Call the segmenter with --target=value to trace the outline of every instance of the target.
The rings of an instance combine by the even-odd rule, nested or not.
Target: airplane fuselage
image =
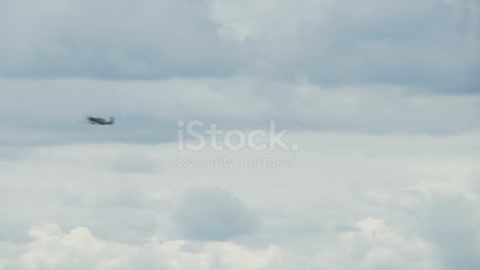
[[[87,117],[88,122],[93,125],[113,125],[114,123],[114,119],[112,116],[109,121],[103,118],[95,117]]]

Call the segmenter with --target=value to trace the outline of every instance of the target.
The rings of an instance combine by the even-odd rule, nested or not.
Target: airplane
[[[110,117],[109,121],[104,118],[88,116],[87,119],[90,124],[95,125],[113,125],[115,123],[115,119],[114,117]]]

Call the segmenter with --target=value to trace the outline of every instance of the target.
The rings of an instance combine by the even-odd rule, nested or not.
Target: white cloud
[[[48,224],[31,228],[30,235],[34,238],[24,249],[12,257],[3,259],[4,264],[1,269],[52,269],[90,269],[94,270],[143,268],[182,269],[254,270],[293,269],[350,269],[354,267],[361,269],[442,269],[434,248],[427,242],[416,237],[406,237],[388,227],[382,219],[367,218],[356,223],[351,230],[338,235],[338,240],[330,245],[323,243],[317,243],[324,250],[313,256],[296,254],[283,247],[271,244],[266,246],[253,248],[233,242],[192,242],[183,240],[165,241],[155,236],[149,241],[138,245],[130,245],[107,241],[95,237],[88,228],[79,227],[65,233],[56,224]]]
[[[337,247],[317,256],[316,261],[319,269],[350,269],[354,268],[361,269],[442,269],[434,247],[427,242],[416,237],[410,237],[402,235],[392,229],[381,219],[368,218],[358,222],[354,225],[352,230],[341,234]]]
[[[154,237],[146,244],[134,246],[105,241],[94,237],[88,228],[79,227],[65,233],[56,225],[51,224],[33,228],[30,233],[34,239],[28,246],[23,253],[13,258],[8,258],[2,269],[66,269],[88,269],[97,270],[120,269],[157,268],[172,270],[191,269],[208,269],[243,270],[272,269],[282,258],[282,252],[274,245],[263,248],[253,249],[230,242],[213,242],[201,244],[180,240],[174,241],[163,241]]]
[[[251,0],[246,1],[230,0],[214,0],[212,6],[211,18],[218,24],[218,34],[226,38],[232,38],[236,40],[245,42],[259,40],[269,41],[269,42],[282,40],[286,43],[282,45],[288,48],[297,36],[303,33],[303,28],[308,27],[308,24],[323,27],[320,23],[324,23],[331,18],[328,11],[333,7],[334,1],[311,1],[309,0],[296,2],[279,0],[255,1]],[[269,46],[274,44],[268,43]]]
[[[116,254],[125,254],[120,258],[128,258],[126,269],[139,265],[145,268],[161,265],[169,259],[181,269],[204,263],[206,269],[241,269],[236,267],[251,267],[257,269],[305,269],[327,265],[348,269],[361,264],[364,270],[382,266],[391,268],[450,269],[459,263],[457,251],[463,250],[461,259],[474,265],[478,241],[473,235],[478,235],[476,213],[480,196],[474,180],[480,173],[477,167],[479,138],[477,133],[444,136],[406,135],[367,135],[313,132],[291,134],[288,140],[302,144],[301,151],[286,153],[258,153],[251,151],[229,154],[257,158],[292,158],[293,167],[286,169],[245,168],[229,169],[207,168],[178,168],[178,156],[207,156],[213,158],[227,154],[207,150],[197,153],[177,152],[175,144],[145,145],[113,144],[88,144],[45,146],[24,149],[17,159],[6,158],[0,161],[0,179],[9,179],[0,182],[0,210],[2,214],[0,256],[10,262],[10,269],[23,269],[17,266],[26,256],[37,263],[56,263],[60,269],[78,255],[80,268],[104,267],[99,263],[117,259]],[[149,156],[162,169],[128,173],[110,164],[131,152]],[[184,236],[184,230],[229,224],[236,221],[243,226],[229,228],[225,237],[234,242],[214,243],[207,241],[217,238],[211,235],[196,243],[197,235]],[[44,254],[49,239],[62,239],[60,243],[68,243],[70,251]],[[207,189],[193,200],[181,195],[192,188],[213,186],[226,191],[219,195]],[[35,241],[28,242],[28,228],[45,222],[59,225],[34,229]],[[272,251],[276,258],[265,268],[254,258],[267,256]],[[248,233],[252,214],[263,221],[252,233]],[[251,260],[253,265],[246,265],[233,259],[239,257]],[[174,220],[175,213],[188,217],[179,223]],[[176,205],[186,198],[190,201],[182,208]],[[91,245],[86,252],[74,250]],[[103,247],[102,251],[94,251],[97,245]],[[457,230],[466,232],[461,234],[450,234]],[[157,244],[149,240],[153,235]],[[220,217],[228,220],[219,223]],[[233,249],[231,254],[223,249]]]

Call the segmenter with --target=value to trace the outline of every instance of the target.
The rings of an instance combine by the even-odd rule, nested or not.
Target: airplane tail
[[[110,124],[112,124],[112,126],[115,122],[115,117],[110,117]]]

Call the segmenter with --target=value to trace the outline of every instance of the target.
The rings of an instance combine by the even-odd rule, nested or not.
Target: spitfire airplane
[[[108,120],[104,118],[88,116],[87,119],[90,124],[95,125],[112,125],[115,123],[115,119],[114,117],[110,117],[109,120]]]

